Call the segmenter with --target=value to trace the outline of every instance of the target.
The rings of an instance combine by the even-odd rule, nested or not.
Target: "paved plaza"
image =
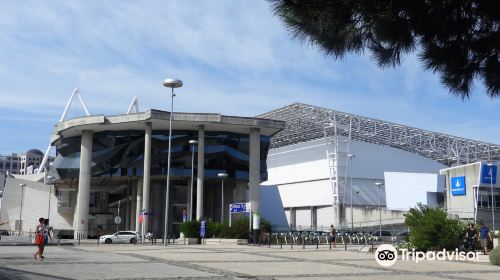
[[[339,247],[330,251],[327,247],[319,248],[286,247],[280,248],[257,247],[242,245],[176,245],[165,247],[158,245],[96,245],[92,243],[79,246],[48,246],[45,253],[46,259],[42,261],[34,260],[32,256],[35,248],[27,246],[0,246],[0,279],[34,279],[38,280],[53,279],[171,279],[175,278],[222,279],[357,279],[365,280],[374,279],[392,280],[393,279],[418,280],[437,279],[499,279],[500,267],[492,266],[484,255],[478,262],[425,261],[417,264],[409,261],[398,261],[394,266],[387,268],[379,266],[371,253],[361,252],[356,248],[350,248],[346,251]]]

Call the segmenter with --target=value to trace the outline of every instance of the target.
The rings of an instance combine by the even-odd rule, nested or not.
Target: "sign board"
[[[260,216],[257,214],[253,214],[253,227],[251,228],[255,229],[253,230],[260,229]]]
[[[205,238],[206,234],[206,221],[202,220],[200,223],[200,236],[203,238]]]
[[[121,217],[119,216],[115,216],[114,220],[115,224],[120,224],[121,222]]]
[[[250,203],[235,203],[229,205],[230,207],[230,213],[251,212],[249,211],[251,211],[250,207]]]
[[[183,209],[182,212],[182,221],[185,222],[187,221],[187,213],[186,209]]]
[[[152,212],[145,211],[141,213],[143,214],[141,215],[151,216],[155,214]]]
[[[497,170],[497,166],[495,165],[490,166],[486,165],[482,165],[481,176],[481,183],[486,184],[496,184]]]
[[[453,196],[457,196],[466,195],[466,189],[465,176],[462,176],[458,177],[451,177],[451,191]]]

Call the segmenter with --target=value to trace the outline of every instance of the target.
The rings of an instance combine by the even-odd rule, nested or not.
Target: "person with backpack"
[[[33,254],[33,258],[38,259],[39,256],[41,260],[45,258],[43,256],[44,243],[45,239],[44,235],[45,219],[43,218],[39,218],[39,223],[36,227],[35,232],[35,244],[37,247],[37,251]]]

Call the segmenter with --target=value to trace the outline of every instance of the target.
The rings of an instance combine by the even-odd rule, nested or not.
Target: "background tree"
[[[269,0],[276,15],[280,16],[294,37],[307,41],[318,46],[328,55],[332,55],[336,59],[343,58],[348,52],[360,53],[368,49],[380,68],[399,65],[403,54],[416,51],[425,68],[439,74],[443,84],[450,89],[450,93],[464,99],[469,97],[474,77],[482,80],[490,97],[497,97],[500,93],[500,0],[420,0],[416,1],[402,0]]]

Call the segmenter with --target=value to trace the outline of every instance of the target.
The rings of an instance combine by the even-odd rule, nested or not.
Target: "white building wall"
[[[386,188],[397,189],[393,194],[391,190],[390,201],[401,201],[394,208],[406,208],[415,206],[415,201],[407,198],[407,188],[411,186],[394,181],[392,176],[387,182],[384,173],[425,173],[437,175],[440,169],[447,167],[425,157],[394,148],[358,141],[351,140],[348,152],[345,144],[339,146],[339,176],[341,180],[339,188],[340,196],[345,199],[345,204],[349,207],[351,200],[350,194],[351,180],[352,176],[353,199],[353,206],[363,206],[367,205],[378,206],[378,190],[374,182],[386,182],[381,191],[381,205],[386,206]],[[263,185],[274,185],[278,187],[281,200],[284,208],[308,207],[317,206],[317,226],[330,225],[333,220],[333,211],[326,209],[332,205],[333,199],[332,187],[329,178],[329,166],[327,158],[327,145],[325,139],[311,141],[270,150],[267,157],[268,179]],[[346,166],[345,157],[348,153],[355,155],[350,166]],[[426,186],[423,191],[423,195],[429,189],[436,190],[437,186],[432,187]],[[334,152],[334,144],[330,143],[328,147],[329,152]],[[300,222],[310,226],[310,212],[303,219],[307,216],[308,222]],[[345,190],[343,182],[346,171],[348,172]],[[411,180],[418,179],[414,175],[410,174]],[[299,226],[299,214],[297,211],[297,226]],[[391,213],[383,214],[392,217]],[[439,184],[436,179],[434,184]],[[400,212],[396,216],[401,217]]]

